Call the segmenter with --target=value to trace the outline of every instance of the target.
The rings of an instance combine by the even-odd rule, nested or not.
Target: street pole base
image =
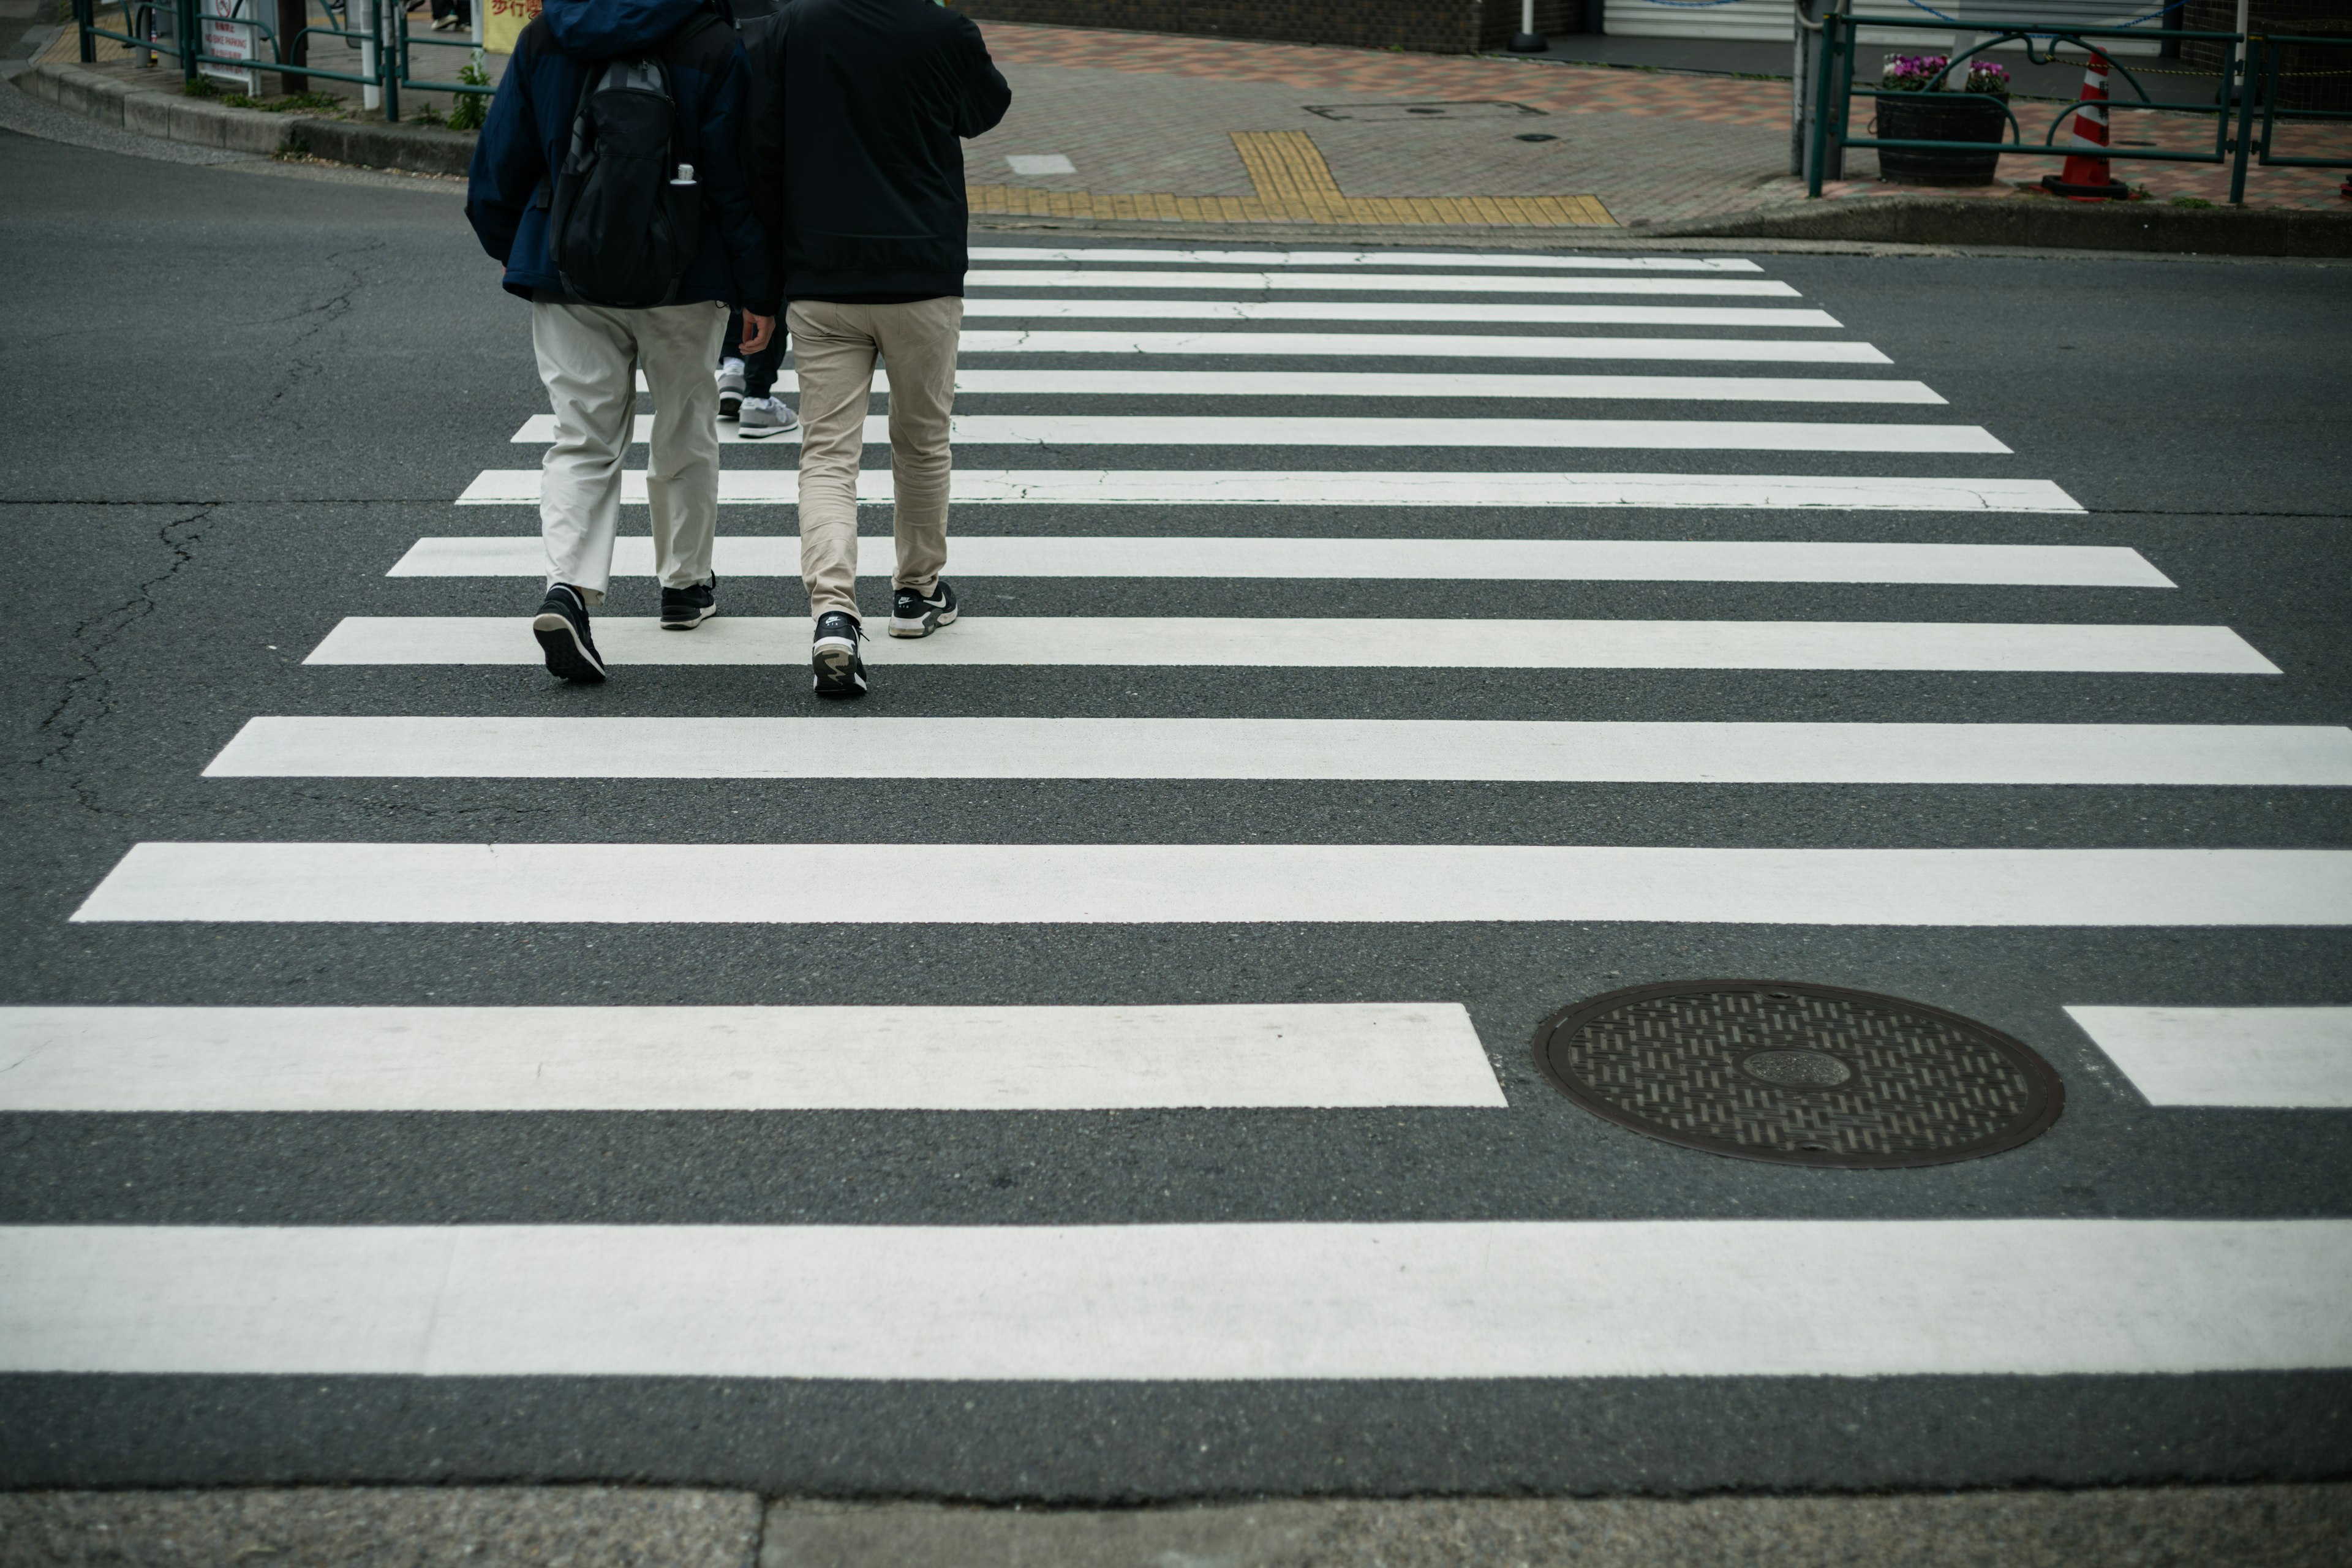
[[[2067,199],[2078,201],[2128,200],[2130,196],[2129,186],[2120,182],[2110,182],[2105,184],[2068,184],[2056,175],[2044,175],[2041,182],[2042,186],[2052,194]]]
[[[1507,47],[1510,52],[1528,54],[1546,53],[1549,48],[1548,39],[1542,35],[1521,32],[1511,35]]]

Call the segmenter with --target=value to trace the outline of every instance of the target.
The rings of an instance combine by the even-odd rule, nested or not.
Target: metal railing
[[[420,46],[478,51],[474,40],[412,37],[402,0],[323,0],[330,25],[307,25],[282,43],[273,22],[257,16],[215,15],[203,9],[202,0],[74,0],[83,63],[96,61],[95,40],[104,38],[172,58],[180,65],[184,83],[193,89],[206,65],[355,85],[378,97],[385,121],[398,121],[402,89],[487,98],[496,90],[491,84],[421,78],[415,73],[411,51]],[[339,37],[361,56],[356,71],[341,71],[316,65],[307,58],[311,38]],[[245,28],[253,41],[249,58],[207,53],[203,45],[205,24]],[[100,25],[100,12],[110,9],[121,16],[121,31]],[[168,35],[159,24],[168,18]]]
[[[1831,11],[1822,18],[1822,58],[1816,79],[1807,181],[1809,197],[1822,195],[1825,170],[1839,167],[1845,148],[1967,152],[2057,156],[2071,151],[2058,134],[2084,109],[2210,119],[2214,132],[2210,151],[2111,144],[2097,154],[2110,160],[2200,163],[2231,168],[2230,204],[2242,205],[2250,153],[2259,166],[2352,168],[2347,158],[2288,157],[2273,150],[2278,122],[2352,121],[2352,111],[2278,109],[2276,105],[2288,45],[2352,46],[2352,39],[2192,30],[2019,25],[1978,34],[1985,40],[1951,58],[1932,86],[1969,77],[1968,61],[2003,43],[2022,42],[2029,61],[2041,65],[2075,63],[2057,57],[2059,44],[2072,44],[2086,57],[2099,51],[2088,39],[2121,39],[2164,44],[2210,43],[2221,47],[2220,90],[2212,103],[2155,100],[2124,62],[2108,53],[2109,70],[2138,96],[2063,101],[2038,143],[2027,142],[2010,95],[1855,87],[1853,77],[1862,27],[1951,33],[1949,20],[1859,16]],[[1999,104],[2010,123],[2011,140],[1990,142],[1852,135],[1853,100],[1859,95],[1878,103],[1890,100],[1952,104],[1983,100]]]

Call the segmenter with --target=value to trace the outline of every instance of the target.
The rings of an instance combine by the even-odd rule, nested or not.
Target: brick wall
[[[2250,30],[2307,37],[2345,38],[2345,47],[2296,46],[2287,48],[2278,95],[2281,108],[2352,111],[2352,0],[2250,0]],[[2236,0],[2188,0],[2178,26],[2188,30],[2233,31],[2235,26]],[[2198,68],[2219,70],[2221,56],[2221,45],[2189,41],[2182,43],[2183,63]]]
[[[953,0],[959,8],[979,20],[1003,21],[1448,53],[1502,49],[1519,25],[1520,0]],[[1536,0],[1537,30],[1553,36],[1582,31],[1584,0]]]

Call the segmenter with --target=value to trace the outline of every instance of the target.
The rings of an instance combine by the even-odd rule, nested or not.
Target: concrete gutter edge
[[[2279,208],[2191,208],[2150,202],[2082,204],[2053,199],[1985,199],[1902,195],[1853,197],[1786,204],[1696,220],[1641,226],[1643,237],[1806,239],[1949,246],[2058,248],[2284,258],[2352,258],[2352,201],[2344,214]]]
[[[266,156],[294,153],[358,166],[431,174],[463,175],[469,165],[475,139],[469,134],[427,127],[339,121],[303,114],[235,108],[185,96],[176,89],[130,85],[65,61],[37,64],[15,77],[18,89],[71,112],[136,134]]]

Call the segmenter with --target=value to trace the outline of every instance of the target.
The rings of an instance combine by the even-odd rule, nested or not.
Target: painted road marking
[[[958,395],[1208,396],[1440,398],[1834,403],[1943,405],[1947,401],[1921,382],[1854,378],[1667,375],[1564,375],[1385,373],[963,368],[954,377]],[[780,371],[774,391],[798,393],[796,371]],[[888,393],[887,373],[877,372],[871,384],[874,394]]]
[[[1025,415],[951,416],[950,438],[959,445],[1217,447],[1366,447],[1407,450],[1447,447],[1585,448],[1894,453],[2006,454],[2011,450],[1979,426],[1725,420]],[[545,444],[556,438],[553,414],[529,417],[510,439],[517,444]],[[888,416],[871,415],[866,419],[865,441],[888,442]],[[655,416],[635,416],[632,441],[648,441]],[[795,429],[763,444],[796,446],[802,434]],[[740,440],[735,426],[720,422],[721,440]]]
[[[2132,1374],[2295,1370],[2352,1366],[2352,1221],[1945,1219],[898,1226],[457,1226],[313,1227],[36,1226],[0,1228],[0,1369],[10,1373],[249,1375],[603,1376],[1049,1381]]]
[[[2065,1010],[2152,1105],[2294,1109],[2352,1109],[2352,1006],[2202,1007],[2068,1006]]]
[[[926,924],[1058,923],[1604,921],[1968,927],[2336,926],[2352,924],[2352,851],[2207,849],[1822,849],[1494,845],[751,844],[696,846],[693,878],[677,877],[678,844],[144,842],[132,847],[72,917],[76,921]],[[890,900],[887,889],[919,885],[920,900]]]
[[[1005,156],[1005,162],[1014,174],[1025,175],[1049,175],[1076,173],[1074,165],[1066,155],[1059,153],[1042,154],[1013,154]]]
[[[2081,513],[2081,504],[2050,480],[2014,479],[1715,474],[1374,471],[1290,468],[1282,471],[1041,469],[959,469],[951,473],[951,499],[964,504],[1374,506],[1382,507],[1584,507],[1801,509]],[[721,504],[795,504],[798,475],[792,469],[721,468],[719,491]],[[541,469],[483,469],[459,499],[459,504],[538,504]],[[876,468],[859,473],[859,502],[883,505],[892,498],[890,473]],[[629,469],[623,474],[623,504],[646,505],[646,472]]]
[[[1507,268],[1524,270],[1558,269],[1758,273],[1762,269],[1753,259],[1718,258],[1558,256],[1507,253],[1468,254],[1328,250],[1175,249],[1080,247],[973,247],[969,258],[975,262],[1276,267],[1358,266]]]
[[[1512,294],[1615,294],[1796,299],[1802,295],[1788,283],[1777,280],[1720,278],[1521,276],[1502,274],[1475,275],[1285,272],[1189,272],[974,268],[964,275],[967,289],[1108,289],[1251,292],[1269,290]]]
[[[875,639],[864,655],[871,665],[1215,667],[1234,671],[1277,668],[1841,669],[2273,675],[2279,670],[2227,626],[2046,623],[1226,617],[977,617],[961,619],[950,634],[921,639]],[[524,616],[346,616],[305,660],[310,664],[539,665],[544,659]],[[687,636],[661,630],[654,618],[597,617],[593,635],[610,665],[805,665],[809,626],[803,617],[719,616]]]
[[[1660,722],[1231,719],[947,718],[822,720],[810,718],[264,717],[250,719],[205,771],[205,777],[509,777],[1259,779],[1835,784],[2221,785],[2352,788],[2352,729],[2322,726]]]
[[[1426,357],[1601,360],[1744,361],[1888,365],[1893,361],[1871,344],[1858,342],[1750,339],[1440,334],[1391,332],[1299,333],[979,330],[962,332],[960,350],[966,354],[1013,353],[1139,354]]]
[[[966,299],[965,320],[1090,318],[1110,320],[1176,320],[1255,321],[1295,321],[1426,323],[1492,323],[1520,327],[1569,324],[1838,329],[1842,324],[1823,310],[1793,307],[1675,306],[1670,305],[1433,302],[1070,299]]]
[[[1866,542],[1150,536],[1020,536],[957,534],[950,548],[955,578],[1022,577],[1538,581],[1659,581],[2043,585],[2167,588],[2174,584],[2135,550],[2121,546],[2004,545]],[[386,574],[393,576],[540,576],[545,572],[545,549],[538,535],[420,538]],[[724,576],[798,576],[801,542],[793,535],[726,535],[716,541],[715,567]],[[651,538],[633,535],[615,541],[613,572],[623,576],[648,576],[655,567]],[[866,575],[890,575],[896,542],[887,535],[860,538],[859,570]]]
[[[1458,1003],[1186,1006],[23,1007],[0,1008],[0,1110],[108,1112],[781,1110],[1076,1110],[1146,1108],[1439,1106],[1503,1108],[1507,1103],[1473,1025]]]

